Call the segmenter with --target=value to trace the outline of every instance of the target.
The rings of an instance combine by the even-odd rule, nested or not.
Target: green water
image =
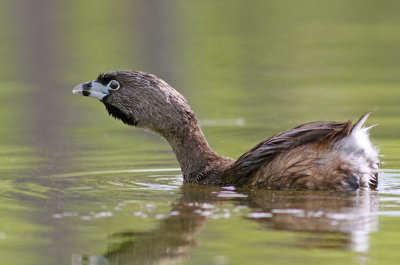
[[[397,264],[400,257],[400,114],[400,2],[396,1],[207,1],[160,0],[120,1],[57,1],[5,0],[0,3],[0,194],[0,264],[54,264],[217,264]],[[155,134],[126,126],[108,116],[100,102],[72,95],[71,88],[78,83],[95,79],[99,73],[119,69],[134,69],[155,73],[184,94],[197,114],[210,145],[219,153],[236,158],[259,142],[276,133],[310,121],[356,119],[367,111],[374,111],[367,124],[380,124],[372,130],[372,139],[379,146],[383,162],[379,191],[345,193],[236,190],[183,184],[179,167],[167,143]]]

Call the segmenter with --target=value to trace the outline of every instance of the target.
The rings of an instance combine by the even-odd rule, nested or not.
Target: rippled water
[[[397,264],[399,259],[400,189],[400,149],[399,82],[400,4],[396,1],[251,1],[183,1],[179,0],[91,1],[6,0],[0,3],[0,92],[0,264],[91,264],[217,264]],[[110,118],[99,101],[71,95],[73,85],[96,78],[98,73],[117,69],[137,69],[157,74],[184,94],[196,112],[210,145],[219,153],[236,158],[259,142],[276,133],[310,121],[356,119],[364,113],[373,110],[367,125],[380,124],[370,132],[383,157],[378,191],[334,192],[248,190],[231,187],[210,187],[183,183],[179,167],[168,144],[155,134],[126,126]]]
[[[15,191],[5,202],[12,203],[7,212],[8,220],[14,215],[19,216],[8,226],[15,227],[16,231],[8,229],[0,234],[1,241],[21,244],[17,235],[25,234],[25,255],[46,262],[43,250],[57,251],[49,255],[55,255],[58,251],[60,260],[70,260],[71,264],[145,264],[179,262],[186,264],[208,263],[213,264],[257,264],[269,259],[274,263],[290,263],[299,259],[308,264],[330,257],[327,263],[335,264],[343,260],[356,263],[362,260],[370,262],[381,255],[379,246],[394,244],[389,238],[380,236],[380,233],[392,234],[391,225],[396,224],[400,213],[400,199],[398,186],[400,182],[400,170],[389,170],[382,174],[379,191],[332,192],[292,191],[271,191],[236,189],[232,187],[210,187],[193,184],[183,184],[179,169],[161,169],[129,170],[86,172],[44,176],[34,182],[52,182],[52,188],[43,189],[30,182],[13,184]],[[31,224],[32,219],[42,224],[38,227]],[[24,220],[19,219],[22,211],[26,215]],[[21,207],[21,202],[25,204],[25,211]],[[26,205],[28,197],[31,202]],[[8,247],[16,245],[3,244]],[[30,229],[23,231],[21,227]]]

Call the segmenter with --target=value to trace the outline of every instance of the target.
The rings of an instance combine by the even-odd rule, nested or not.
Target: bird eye
[[[107,86],[111,89],[114,90],[116,90],[120,88],[120,85],[118,81],[114,80],[113,80],[112,81],[111,80]]]

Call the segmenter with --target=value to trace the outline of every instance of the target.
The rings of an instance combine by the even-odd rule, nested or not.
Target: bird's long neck
[[[161,133],[164,138],[168,141],[171,146],[182,169],[184,181],[189,182],[208,184],[222,184],[222,179],[218,179],[226,168],[233,163],[233,160],[229,158],[223,157],[214,152],[208,144],[204,135],[194,116],[192,120],[182,122],[178,127],[165,133]]]

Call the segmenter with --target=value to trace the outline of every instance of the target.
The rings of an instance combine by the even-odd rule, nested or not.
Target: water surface
[[[254,1],[250,4],[242,1],[183,1],[179,0],[93,1],[6,0],[0,3],[0,69],[0,257],[3,264],[339,264],[396,264],[398,260],[400,209],[400,145],[399,134],[400,32],[399,3],[394,1]],[[135,69],[157,74],[185,95],[197,114],[210,145],[219,153],[236,158],[259,142],[276,133],[310,121],[356,119],[366,112],[373,110],[367,125],[380,124],[372,130],[373,141],[379,146],[384,164],[378,191],[332,192],[306,192],[249,190],[230,187],[209,187],[183,183],[179,167],[168,144],[155,134],[126,126],[110,118],[101,103],[87,98],[72,96],[71,89],[75,84],[94,79],[99,73],[119,69]]]

